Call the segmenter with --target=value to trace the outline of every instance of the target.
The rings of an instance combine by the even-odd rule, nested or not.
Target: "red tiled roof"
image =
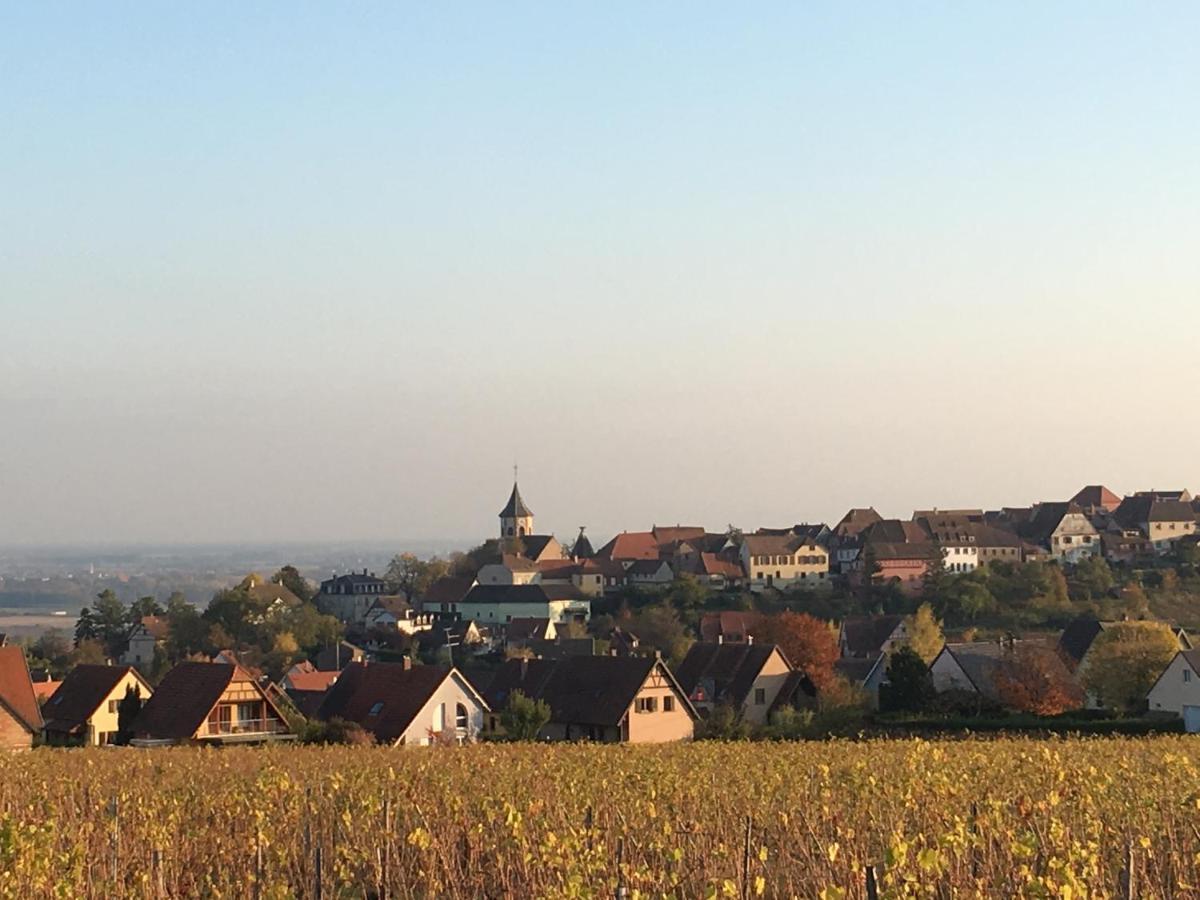
[[[139,736],[163,739],[187,739],[195,734],[228,686],[235,681],[253,683],[259,693],[270,703],[253,678],[241,666],[206,662],[182,662],[168,672],[135,721],[132,731]],[[282,715],[275,709],[275,714],[282,720]]]
[[[20,722],[32,732],[39,732],[42,727],[42,717],[31,679],[23,648],[16,646],[2,646],[0,650],[0,703]]]
[[[400,663],[350,663],[330,689],[320,707],[318,715],[322,720],[337,718],[356,723],[374,734],[379,743],[392,743],[400,738],[418,713],[453,670],[440,666],[417,666],[410,668]]]
[[[703,573],[710,576],[723,576],[727,578],[741,578],[744,574],[740,565],[732,561],[723,558],[714,553],[700,553],[700,568]]]
[[[341,673],[340,671],[323,671],[314,669],[311,671],[289,672],[286,678],[291,690],[323,692],[328,689]]]
[[[597,552],[597,557],[602,559],[623,560],[658,559],[660,555],[659,544],[652,532],[624,532],[615,537]]]
[[[69,672],[59,688],[46,704],[43,712],[46,730],[64,733],[69,733],[86,726],[87,721],[130,672],[140,682],[143,700],[152,695],[150,688],[131,666],[78,665]]]
[[[33,688],[36,699],[40,704],[52,697],[62,683],[61,681],[40,681],[33,683]]]

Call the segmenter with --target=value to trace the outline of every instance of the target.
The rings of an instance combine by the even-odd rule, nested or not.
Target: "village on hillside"
[[[567,542],[540,531],[515,481],[492,540],[445,560],[398,555],[384,573],[346,572],[313,584],[288,565],[268,578],[256,573],[216,595],[202,611],[175,594],[164,602],[148,596],[127,606],[107,590],[82,615],[72,638],[54,632],[20,642],[0,637],[0,747],[300,743],[448,745],[485,740],[633,742],[998,730],[1081,732],[1200,731],[1200,650],[1193,650],[1187,629],[1200,623],[1200,502],[1184,490],[1148,490],[1121,497],[1099,484],[1085,487],[1068,500],[999,509],[915,510],[908,519],[885,519],[872,508],[852,508],[837,522],[716,532],[678,524],[620,533],[597,549],[583,528]]]

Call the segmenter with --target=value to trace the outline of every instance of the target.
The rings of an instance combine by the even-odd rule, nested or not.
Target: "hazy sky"
[[[0,542],[273,540],[491,536],[516,460],[539,528],[567,535],[583,523],[597,539],[660,522],[752,527],[837,518],[852,504],[906,516],[916,506],[995,505],[1064,498],[1089,481],[1116,488],[1200,486],[1197,330],[1200,311],[1200,5],[1193,3],[887,3],[873,4],[352,4],[5,4],[0,23]]]

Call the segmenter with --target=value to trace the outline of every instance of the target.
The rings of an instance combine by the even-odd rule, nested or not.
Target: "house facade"
[[[1147,694],[1148,709],[1152,712],[1172,713],[1184,719],[1186,730],[1190,732],[1200,731],[1200,651],[1182,649],[1170,662]]]
[[[740,550],[740,559],[750,590],[758,592],[771,588],[783,590],[789,588],[827,589],[831,586],[829,549],[823,544],[791,533],[785,534],[757,534],[744,536]]]
[[[413,666],[407,661],[401,663],[353,663],[344,670],[329,690],[317,713],[322,721],[337,718],[356,723],[374,736],[377,743],[393,746],[422,746],[465,743],[475,740],[482,732],[488,707],[480,692],[455,668],[444,666]]]
[[[756,725],[766,725],[769,712],[787,682],[792,671],[791,665],[777,646],[770,644],[756,644],[751,641],[744,643],[694,643],[676,672],[679,682],[698,711],[708,712],[720,704],[728,704],[739,711],[746,721]]]
[[[439,612],[457,612],[464,618],[486,625],[505,624],[515,618],[546,618],[557,623],[571,620],[585,622],[590,618],[591,603],[574,589],[563,590],[552,585],[531,584],[527,585],[480,585],[474,587],[460,600],[449,609],[435,610]]]
[[[78,665],[69,672],[55,693],[43,706],[44,732],[48,744],[60,745],[104,746],[116,741],[120,722],[120,704],[131,690],[144,704],[152,695],[154,690],[133,666]]]
[[[126,651],[121,655],[121,663],[145,669],[154,663],[157,648],[163,645],[169,635],[169,626],[167,620],[158,616],[144,616],[136,626],[131,630]]]
[[[178,744],[209,744],[258,743],[295,739],[281,711],[254,678],[239,665],[198,662],[182,662],[169,671],[142,709],[132,726],[134,746],[151,747]]]
[[[6,646],[0,643],[0,750],[18,751],[31,749],[35,737],[41,732],[43,722],[23,649],[18,646]]]
[[[558,741],[593,741],[609,743],[661,743],[691,740],[697,715],[682,688],[659,657],[580,656],[557,659],[509,660],[495,673],[484,695],[491,708],[487,728],[491,733],[502,734],[502,713],[514,691],[547,704],[551,712],[550,722],[539,732],[539,739]]]
[[[359,624],[363,621],[366,613],[377,599],[388,594],[387,583],[364,568],[361,573],[353,573],[336,576],[321,582],[319,592],[313,600],[322,613],[334,616],[344,623]]]

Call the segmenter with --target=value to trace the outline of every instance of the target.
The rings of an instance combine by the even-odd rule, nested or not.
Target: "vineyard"
[[[879,897],[1099,897],[1200,896],[1200,745],[1183,736],[1148,739],[904,741],[755,744],[702,743],[670,747],[491,745],[413,750],[290,747],[170,751],[46,750],[0,757],[0,896],[6,897],[661,897],[867,897],[866,867],[873,866]]]

